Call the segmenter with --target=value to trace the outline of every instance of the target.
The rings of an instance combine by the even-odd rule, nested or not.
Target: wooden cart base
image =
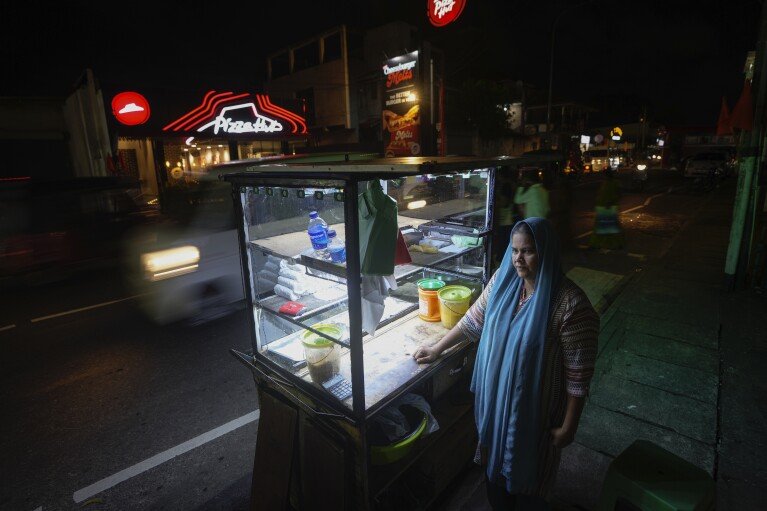
[[[395,463],[379,466],[370,466],[364,428],[344,420],[315,415],[267,382],[260,381],[258,387],[261,413],[255,457],[251,501],[251,510],[391,510],[424,509],[434,504],[451,482],[470,465],[477,442],[473,413],[473,396],[468,391],[468,378],[464,377],[432,404],[432,411],[440,425],[440,430],[419,440],[409,455]]]

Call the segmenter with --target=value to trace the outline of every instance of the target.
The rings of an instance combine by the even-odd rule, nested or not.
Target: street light
[[[547,125],[546,123],[547,134],[550,134],[551,128],[552,91],[553,77],[554,53],[555,34],[557,26],[557,24],[564,14],[574,9],[592,3],[596,0],[586,0],[586,1],[566,8],[559,13],[555,19],[552,28],[551,36],[550,55],[549,83],[548,90],[547,113]]]

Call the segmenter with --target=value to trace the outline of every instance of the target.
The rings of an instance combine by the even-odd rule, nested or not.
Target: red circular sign
[[[116,95],[113,99],[111,104],[113,114],[120,123],[127,125],[139,125],[144,123],[150,118],[150,109],[149,104],[145,97],[138,93],[134,92],[123,92]]]
[[[427,0],[427,12],[430,22],[437,27],[442,27],[456,20],[462,12],[466,4],[466,0]]]

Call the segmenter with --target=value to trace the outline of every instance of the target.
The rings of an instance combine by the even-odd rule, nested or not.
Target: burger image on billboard
[[[121,123],[130,126],[144,124],[150,117],[150,112],[149,103],[143,95],[135,92],[123,92],[116,95],[113,99],[111,104],[113,116]]]
[[[384,129],[389,132],[390,136],[389,144],[386,147],[384,152],[387,157],[398,156],[415,156],[421,154],[420,142],[420,109],[419,105],[413,105],[404,115],[400,115],[390,110],[383,110],[383,119]]]

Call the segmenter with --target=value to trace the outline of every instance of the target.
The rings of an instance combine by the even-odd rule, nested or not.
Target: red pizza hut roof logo
[[[289,124],[290,134],[306,134],[308,130],[305,120],[296,114],[273,104],[267,95],[258,94],[208,91],[201,105],[164,127],[162,131],[185,132],[194,131],[199,132],[210,131],[215,135],[221,133],[237,134],[250,133],[281,133],[287,131],[285,126]]]
[[[385,65],[383,67],[383,71],[387,78],[386,81],[386,87],[387,89],[404,81],[413,79],[413,71],[417,62],[414,59],[413,61],[405,62],[393,66]]]
[[[466,0],[427,0],[427,12],[430,22],[437,27],[442,27],[457,20],[466,5]]]
[[[114,97],[111,104],[114,117],[121,123],[130,126],[140,125],[146,122],[150,116],[150,109],[149,104],[145,97],[139,93],[133,92],[121,92]]]

